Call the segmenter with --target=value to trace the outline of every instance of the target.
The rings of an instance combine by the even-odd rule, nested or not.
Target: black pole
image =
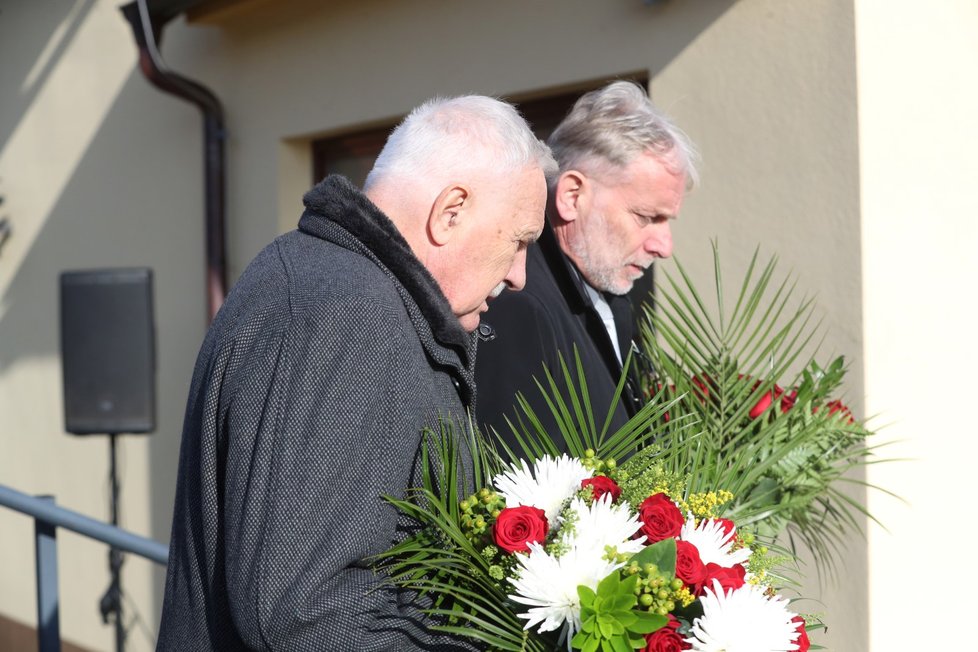
[[[111,547],[109,551],[109,565],[111,576],[110,586],[100,600],[99,607],[104,622],[108,624],[109,614],[113,615],[115,632],[116,652],[124,652],[125,646],[125,630],[123,616],[121,580],[121,568],[123,561],[123,552],[117,548]],[[119,523],[119,513],[118,506],[119,488],[117,475],[116,454],[117,433],[110,433],[110,509],[112,525],[118,527]]]

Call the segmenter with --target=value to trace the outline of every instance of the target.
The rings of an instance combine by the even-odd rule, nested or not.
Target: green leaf
[[[577,590],[581,606],[587,608],[591,607],[596,595],[592,589],[585,585],[578,585]]]
[[[613,611],[629,610],[637,603],[637,599],[633,592],[629,591],[627,593],[623,592],[615,596],[607,604],[606,609]]]
[[[597,622],[600,633],[603,638],[610,638],[614,633],[611,619],[606,616],[600,615],[599,614]]]
[[[592,614],[582,621],[581,631],[589,633],[593,632],[597,622],[595,614]]]
[[[629,575],[621,582],[619,590],[618,589],[619,594],[632,595],[639,579],[637,575]]]
[[[618,591],[620,583],[620,573],[616,571],[611,573],[598,584],[597,591],[597,595],[603,598],[612,598]]]
[[[663,575],[670,580],[675,577],[676,553],[676,542],[674,538],[667,538],[646,547],[631,557],[630,561],[634,561],[642,565],[649,563],[655,564]]]
[[[617,636],[610,639],[611,645],[614,651],[615,652],[633,652],[633,648],[629,645],[628,641],[625,637],[621,636]]]
[[[586,641],[592,638],[586,631],[582,629],[575,633],[575,634],[571,640],[572,647],[580,649],[584,645]]]
[[[643,611],[633,611],[632,613],[636,618],[636,622],[628,628],[632,632],[642,634],[648,634],[658,630],[665,626],[668,622],[668,617]]]
[[[591,637],[587,639],[582,647],[582,652],[595,652],[598,648],[601,642],[601,639],[597,637]]]
[[[630,628],[637,620],[631,610],[625,610],[621,611],[617,610],[614,613],[614,618],[626,628]]]

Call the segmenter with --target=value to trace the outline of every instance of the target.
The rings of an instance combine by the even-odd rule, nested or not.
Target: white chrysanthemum
[[[632,515],[628,503],[613,504],[610,494],[605,494],[601,499],[594,501],[590,507],[580,498],[573,499],[569,509],[576,513],[576,520],[571,532],[562,533],[562,542],[568,546],[595,550],[602,554],[606,546],[614,546],[619,553],[635,554],[645,547],[645,536],[632,540],[632,536],[642,527],[637,515]]]
[[[579,460],[565,455],[558,458],[543,457],[535,463],[532,474],[526,461],[521,459],[520,466],[498,475],[493,479],[493,483],[499,493],[505,498],[507,507],[515,507],[521,505],[531,506],[544,510],[549,523],[553,526],[563,504],[581,488],[581,482],[593,475]]]
[[[763,587],[747,584],[738,589],[724,593],[719,583],[715,581],[712,589],[708,589],[700,599],[703,609],[703,615],[695,619],[691,628],[691,635],[686,641],[694,652],[785,652],[798,650],[796,624],[791,621],[796,615],[787,609],[787,600],[779,596],[771,597],[765,595]]]
[[[736,532],[725,533],[722,525],[719,521],[711,519],[703,519],[697,527],[691,514],[683,525],[679,538],[692,544],[696,547],[703,564],[714,563],[724,567],[731,567],[737,564],[744,564],[749,558],[751,553],[750,549],[746,547],[731,551]]]
[[[634,554],[644,547],[644,536],[634,540],[630,538],[642,525],[626,503],[614,505],[609,494],[591,505],[579,498],[573,499],[569,509],[577,514],[571,531],[561,534],[561,541],[565,550],[559,558],[549,554],[539,544],[530,544],[530,554],[517,556],[520,567],[517,577],[510,579],[516,591],[510,597],[513,601],[532,607],[518,616],[528,621],[524,628],[529,629],[540,623],[540,632],[555,630],[566,624],[568,628],[567,636],[572,636],[580,627],[580,605],[577,587],[582,584],[596,591],[598,583],[623,565],[605,559],[605,546],[614,546],[618,552]]]
[[[521,568],[518,577],[511,579],[516,592],[509,596],[513,601],[532,607],[517,616],[528,621],[523,629],[529,629],[540,623],[539,632],[556,630],[566,623],[570,629],[570,637],[581,627],[580,614],[581,608],[577,587],[582,584],[595,590],[599,582],[620,566],[603,558],[603,552],[592,549],[573,548],[558,557],[550,555],[539,544],[529,544],[530,551],[529,555],[516,555]]]

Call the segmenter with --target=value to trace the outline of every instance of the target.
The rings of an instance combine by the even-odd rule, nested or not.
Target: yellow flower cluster
[[[694,602],[695,596],[690,591],[688,587],[684,586],[674,592],[674,600],[680,602],[684,608],[687,607]]]
[[[685,502],[685,511],[689,511],[699,518],[718,518],[717,508],[731,501],[735,497],[730,491],[723,490],[691,494]]]

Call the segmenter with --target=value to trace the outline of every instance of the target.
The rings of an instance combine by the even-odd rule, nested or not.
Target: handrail
[[[141,536],[62,507],[57,506],[46,500],[26,494],[0,484],[0,505],[13,509],[50,524],[68,529],[105,543],[120,550],[138,555],[165,566],[168,558],[168,546],[152,539]]]
[[[0,505],[33,517],[35,526],[35,560],[37,592],[38,648],[40,652],[61,652],[57,562],[56,545],[56,527],[62,527],[111,546],[111,558],[121,560],[121,552],[133,553],[165,566],[168,559],[168,547],[164,544],[56,505],[52,497],[36,497],[0,484]],[[117,649],[122,651],[123,637],[117,636]],[[117,577],[112,586],[118,591]],[[121,612],[116,611],[117,619]]]

